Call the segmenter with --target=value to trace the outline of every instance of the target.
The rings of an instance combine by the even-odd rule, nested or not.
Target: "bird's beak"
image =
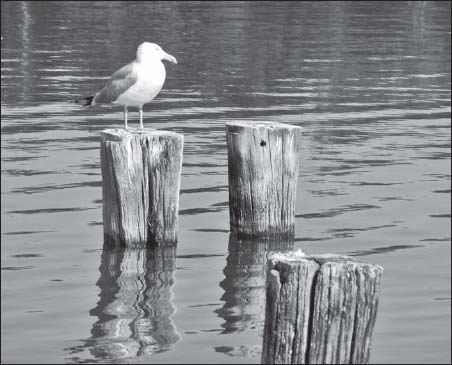
[[[165,52],[164,53],[162,58],[166,60],[175,64],[177,64],[177,61],[175,57]]]

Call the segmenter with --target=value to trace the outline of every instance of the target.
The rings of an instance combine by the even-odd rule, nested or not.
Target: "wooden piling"
[[[323,255],[306,256],[300,251],[274,255],[268,260],[266,296],[266,313],[261,364],[364,364],[369,362],[372,333],[377,313],[380,283],[383,270],[381,266],[357,262],[349,256]]]
[[[182,169],[183,136],[172,132],[156,130],[140,130],[106,129],[101,134],[101,155],[104,241],[112,245],[133,246],[144,246],[148,243],[153,244],[170,244],[177,242],[178,213],[181,167]]]
[[[226,130],[228,154],[229,197],[230,219],[230,230],[238,236],[262,237],[293,236],[295,215],[296,190],[298,175],[298,153],[301,143],[301,127],[297,126],[273,122],[238,121],[226,123]]]

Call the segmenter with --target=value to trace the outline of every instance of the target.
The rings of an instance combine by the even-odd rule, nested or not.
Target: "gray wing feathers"
[[[93,101],[93,104],[97,104],[110,103],[114,102],[120,95],[137,82],[137,73],[134,67],[134,61],[124,66],[115,72],[112,76],[108,81],[103,89],[96,94]]]

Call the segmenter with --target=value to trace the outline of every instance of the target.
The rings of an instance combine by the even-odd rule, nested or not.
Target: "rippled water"
[[[450,327],[451,107],[451,33],[450,2],[189,2],[1,2],[1,240],[1,298],[1,362],[115,362],[258,363],[260,359],[263,294],[263,267],[268,250],[301,248],[309,253],[345,253],[385,267],[380,306],[374,334],[371,361],[378,363],[450,363]],[[136,46],[144,40],[156,42],[178,59],[179,65],[167,65],[167,82],[157,99],[145,106],[145,125],[182,133],[185,137],[183,173],[181,184],[179,239],[177,250],[103,250],[99,134],[105,128],[122,126],[121,108],[82,108],[72,101],[98,90],[113,71],[134,58]],[[236,120],[268,120],[301,125],[303,130],[296,212],[295,244],[238,243],[229,237],[225,121]],[[139,122],[133,112],[131,124]]]

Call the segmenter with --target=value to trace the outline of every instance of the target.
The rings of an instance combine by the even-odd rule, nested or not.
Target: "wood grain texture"
[[[239,236],[258,237],[292,236],[294,227],[295,215],[296,189],[299,169],[298,164],[299,149],[301,144],[301,127],[281,123],[244,121],[226,123],[226,131],[228,151],[228,163],[230,226],[231,231]]]
[[[101,159],[103,206],[104,240],[112,245],[135,246],[142,246],[148,244],[168,244],[177,242],[178,211],[181,167],[182,169],[183,136],[172,132],[153,130],[138,130],[108,129],[101,132]]]
[[[299,252],[291,252],[272,256],[269,260],[268,265],[266,296],[267,301],[262,355],[261,362],[267,364],[360,364],[369,362],[372,334],[378,307],[378,296],[383,268],[379,266],[356,262],[352,257],[333,255],[322,255],[306,256]]]

